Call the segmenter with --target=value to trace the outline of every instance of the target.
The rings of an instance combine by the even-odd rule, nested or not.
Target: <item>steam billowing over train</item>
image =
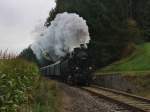
[[[31,47],[35,54],[41,65],[44,64],[51,62],[51,63],[55,62],[56,63],[41,68],[41,72],[45,75],[52,77],[58,77],[63,80],[66,81],[71,84],[88,84],[91,76],[90,76],[92,69],[91,65],[90,64],[88,51],[86,47],[86,44],[88,44],[90,40],[90,36],[89,34],[88,27],[85,20],[77,14],[64,12],[65,13],[57,14],[55,19],[51,22],[51,25],[47,28],[43,28],[39,31],[37,32],[37,40],[33,43]]]

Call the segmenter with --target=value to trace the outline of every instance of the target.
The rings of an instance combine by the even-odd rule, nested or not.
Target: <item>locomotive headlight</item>
[[[89,70],[92,70],[92,67],[89,67]]]
[[[74,68],[77,70],[79,70],[79,67]]]

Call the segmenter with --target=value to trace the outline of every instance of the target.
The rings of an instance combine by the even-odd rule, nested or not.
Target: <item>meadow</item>
[[[129,56],[109,65],[108,66],[98,70],[97,72],[136,72],[149,71],[150,69],[150,43],[146,43],[139,45],[135,46],[135,51]]]

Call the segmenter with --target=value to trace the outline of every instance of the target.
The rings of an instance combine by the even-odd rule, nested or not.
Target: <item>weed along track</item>
[[[115,103],[119,104],[125,107],[133,110],[133,112],[150,112],[150,100],[145,98],[141,97],[126,93],[114,90],[101,87],[97,86],[94,86],[94,85],[90,87],[83,87],[81,88],[91,93],[92,95],[100,97],[105,99],[109,101],[111,101]]]

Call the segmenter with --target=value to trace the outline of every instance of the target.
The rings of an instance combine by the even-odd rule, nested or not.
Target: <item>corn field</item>
[[[28,91],[31,91],[34,86],[34,83],[36,79],[38,79],[39,76],[37,75],[39,74],[38,69],[36,65],[32,63],[30,63],[24,60],[16,58],[16,55],[7,53],[7,51],[3,52],[1,50],[0,55],[0,93],[0,112],[18,112],[19,110],[20,105],[22,105],[26,103],[28,99]]]

